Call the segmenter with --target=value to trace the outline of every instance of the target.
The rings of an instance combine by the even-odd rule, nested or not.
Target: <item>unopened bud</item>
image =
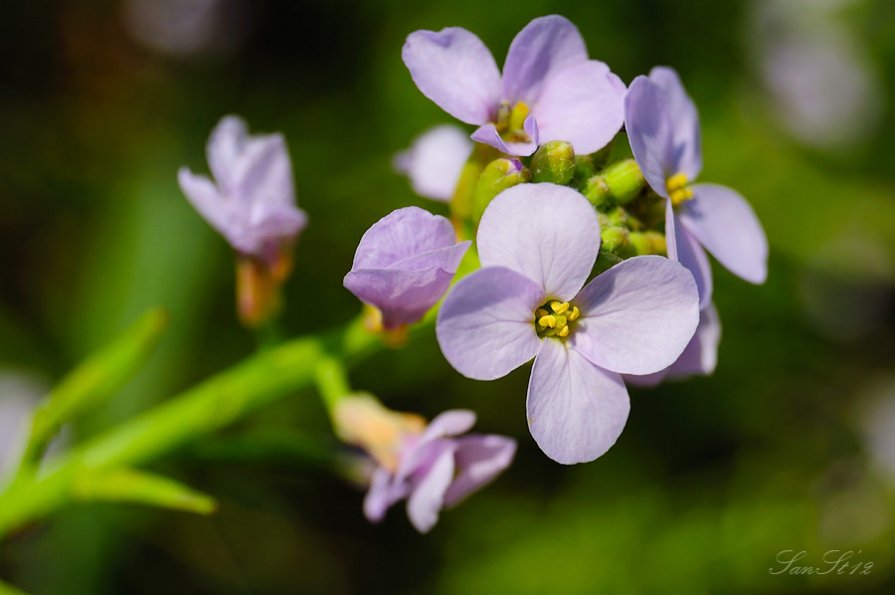
[[[655,231],[647,231],[645,232],[630,232],[629,237],[630,245],[635,255],[666,255],[666,241],[664,235]]]
[[[597,175],[587,181],[583,193],[597,208],[609,208],[613,206],[626,204],[639,195],[646,185],[642,172],[636,162],[632,158],[612,164]]]
[[[601,250],[611,252],[617,254],[627,246],[629,242],[629,233],[627,229],[623,227],[608,227],[601,230]]]
[[[530,178],[530,171],[522,165],[521,161],[513,158],[499,158],[491,162],[485,167],[480,176],[475,190],[473,204],[473,219],[477,224],[490,201],[502,191],[521,183],[528,182]]]
[[[564,185],[570,182],[575,172],[576,165],[575,154],[571,144],[564,141],[551,141],[541,146],[533,155],[531,163],[531,177],[533,182],[546,182]]]

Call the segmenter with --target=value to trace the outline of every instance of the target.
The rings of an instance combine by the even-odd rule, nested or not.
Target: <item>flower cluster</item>
[[[662,66],[626,85],[602,62],[590,59],[581,33],[569,20],[557,15],[534,19],[514,38],[501,71],[480,38],[460,27],[410,33],[401,56],[419,90],[457,120],[476,127],[469,136],[456,126],[441,125],[421,135],[394,162],[419,195],[449,204],[451,220],[413,206],[396,210],[371,226],[361,239],[343,285],[382,319],[371,332],[394,332],[435,318],[437,339],[444,357],[460,374],[475,380],[494,381],[534,359],[526,399],[527,427],[545,455],[564,465],[592,461],[607,452],[621,435],[631,407],[626,382],[651,386],[670,378],[710,374],[716,366],[721,322],[712,301],[712,274],[706,250],[733,273],[756,285],[766,279],[768,245],[755,213],[741,196],[725,186],[693,183],[703,167],[698,111],[674,71]],[[435,524],[440,510],[460,500],[507,468],[517,447],[512,439],[496,436],[464,436],[476,419],[471,411],[447,411],[427,425],[420,416],[391,412],[370,396],[357,396],[340,380],[325,398],[339,436],[346,443],[362,447],[374,464],[364,509],[369,520],[379,521],[390,506],[405,498],[411,523],[423,533]],[[243,257],[272,268],[306,222],[295,206],[288,158],[282,136],[249,137],[241,120],[225,117],[209,141],[209,162],[217,184],[182,169],[179,180],[188,198]],[[627,136],[631,151],[615,140]]]

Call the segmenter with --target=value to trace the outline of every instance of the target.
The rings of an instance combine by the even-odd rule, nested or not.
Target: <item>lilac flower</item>
[[[588,59],[585,43],[576,27],[564,17],[553,15],[532,20],[513,40],[501,74],[492,55],[479,38],[467,30],[457,27],[445,28],[438,32],[423,30],[409,34],[402,53],[404,61],[420,91],[447,112],[465,123],[480,126],[472,135],[473,140],[492,146],[505,153],[523,156],[531,155],[540,143],[555,140],[569,141],[577,153],[591,153],[605,146],[620,129],[623,119],[624,84],[604,63]]]
[[[455,506],[466,497],[491,481],[511,464],[517,446],[512,438],[495,435],[472,435],[460,436],[471,429],[477,419],[473,411],[453,410],[442,413],[428,424],[418,416],[389,411],[370,396],[353,396],[345,399],[336,408],[336,422],[343,440],[364,447],[377,462],[364,504],[365,515],[372,523],[381,521],[390,506],[407,498],[407,513],[413,525],[421,532],[426,533],[436,524],[441,509]]]
[[[395,169],[409,177],[413,189],[418,195],[435,200],[446,202],[452,198],[463,168],[472,151],[472,143],[462,129],[453,125],[441,125],[430,129],[415,139],[409,149],[396,155],[394,162]]]
[[[625,382],[641,386],[655,386],[668,379],[676,379],[694,376],[710,376],[714,371],[717,364],[717,356],[721,333],[721,326],[719,316],[713,303],[700,312],[699,324],[695,334],[678,359],[669,367],[656,373],[642,376],[630,375],[625,376]]]
[[[667,199],[666,218],[666,237],[669,257],[680,262],[693,273],[700,291],[700,304],[703,309],[710,303],[712,288],[711,270],[703,247],[708,250],[730,271],[749,282],[760,284],[766,279],[768,247],[764,231],[749,204],[734,190],[720,185],[708,184],[690,185],[702,169],[699,121],[695,106],[683,87],[675,71],[669,68],[657,67],[652,70],[649,77],[639,76],[632,83],[625,100],[625,125],[635,158],[652,190]]]
[[[483,268],[458,282],[441,307],[436,327],[439,344],[447,359],[463,376],[487,381],[501,377],[535,357],[528,390],[527,409],[530,431],[541,449],[555,461],[566,464],[592,461],[606,452],[620,435],[630,410],[629,399],[621,374],[650,374],[666,368],[677,359],[693,335],[698,323],[697,291],[691,274],[675,262],[655,255],[625,260],[585,285],[599,251],[600,230],[595,211],[584,197],[572,189],[551,184],[525,184],[508,189],[496,197],[485,211],[478,230],[477,245]]]
[[[231,245],[237,252],[271,264],[277,260],[284,243],[288,244],[305,227],[307,220],[305,213],[296,206],[290,160],[283,136],[279,134],[249,136],[244,120],[234,116],[227,116],[222,119],[212,133],[207,146],[207,157],[215,182],[205,176],[193,174],[188,168],[180,168],[178,178],[182,191],[197,210]]]
[[[469,245],[469,241],[457,242],[455,232],[449,220],[416,207],[408,207],[394,211],[373,225],[362,237],[357,249],[351,271],[344,277],[344,286],[362,301],[379,309],[382,313],[384,328],[391,329],[418,321],[441,297],[447,289]]]

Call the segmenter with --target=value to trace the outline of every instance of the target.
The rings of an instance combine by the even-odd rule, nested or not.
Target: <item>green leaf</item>
[[[85,501],[119,502],[136,503],[205,515],[213,513],[217,507],[215,500],[209,496],[182,484],[172,479],[132,469],[118,469],[105,472],[86,473],[77,478],[72,485],[72,494],[75,499]]]

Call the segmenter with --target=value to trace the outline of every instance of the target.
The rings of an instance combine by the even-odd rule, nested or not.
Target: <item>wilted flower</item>
[[[641,386],[654,386],[668,379],[674,379],[695,376],[710,376],[714,371],[717,364],[718,347],[721,335],[721,326],[719,316],[713,303],[700,312],[699,324],[693,337],[678,359],[669,367],[656,373],[643,376],[625,375],[626,382]]]
[[[290,160],[284,137],[280,134],[249,136],[244,120],[234,116],[227,116],[222,119],[212,133],[207,146],[207,157],[214,181],[205,176],[193,174],[186,166],[178,171],[178,178],[182,191],[197,210],[231,245],[238,253],[272,264],[279,258],[284,244],[290,244],[307,223],[307,216],[296,205]]]
[[[454,193],[464,165],[472,151],[472,143],[465,132],[455,125],[441,125],[428,130],[415,139],[409,149],[396,155],[394,162],[395,169],[408,177],[415,192],[423,197],[446,202],[450,200]]]
[[[422,30],[408,36],[401,56],[421,92],[451,115],[466,123],[480,126],[472,135],[473,140],[492,146],[505,153],[526,156],[532,154],[540,143],[555,140],[569,141],[578,154],[592,153],[606,145],[620,129],[623,119],[624,84],[604,63],[588,59],[585,43],[576,27],[564,17],[553,15],[532,20],[513,40],[501,74],[491,53],[478,37],[463,28],[451,27],[438,32]]]
[[[439,300],[447,289],[469,245],[469,241],[458,242],[453,226],[447,219],[416,207],[408,207],[394,211],[376,223],[363,235],[357,248],[351,271],[344,277],[344,286],[362,301],[381,310],[383,326],[388,329],[416,322]]]
[[[704,308],[710,303],[712,286],[711,270],[703,248],[707,249],[731,272],[752,283],[763,283],[767,274],[767,240],[760,223],[748,203],[732,189],[714,184],[691,184],[702,168],[699,119],[695,106],[683,87],[675,71],[669,68],[657,67],[648,76],[639,76],[632,83],[625,100],[625,124],[633,153],[647,181],[654,191],[666,199],[666,238],[669,257],[679,261],[693,273],[700,291],[700,305]]]
[[[437,522],[441,509],[453,507],[470,494],[490,482],[511,463],[516,449],[515,440],[497,435],[461,435],[470,430],[477,419],[472,411],[454,410],[442,413],[428,424],[420,416],[390,411],[370,396],[358,395],[345,398],[336,407],[335,422],[341,438],[347,442],[362,446],[377,462],[364,504],[365,515],[372,523],[382,520],[389,507],[406,498],[408,518],[420,532],[428,532]]]
[[[463,376],[486,381],[503,376],[535,357],[528,390],[527,408],[530,431],[542,450],[554,460],[566,464],[590,461],[607,452],[621,433],[630,410],[629,398],[620,374],[650,374],[666,368],[677,359],[693,335],[698,323],[698,298],[692,275],[677,263],[658,256],[637,257],[621,262],[584,286],[599,252],[600,232],[597,215],[586,199],[574,190],[551,184],[525,184],[508,189],[495,198],[484,213],[478,231],[477,246],[483,268],[460,281],[444,300],[437,322],[437,339],[446,358]]]

